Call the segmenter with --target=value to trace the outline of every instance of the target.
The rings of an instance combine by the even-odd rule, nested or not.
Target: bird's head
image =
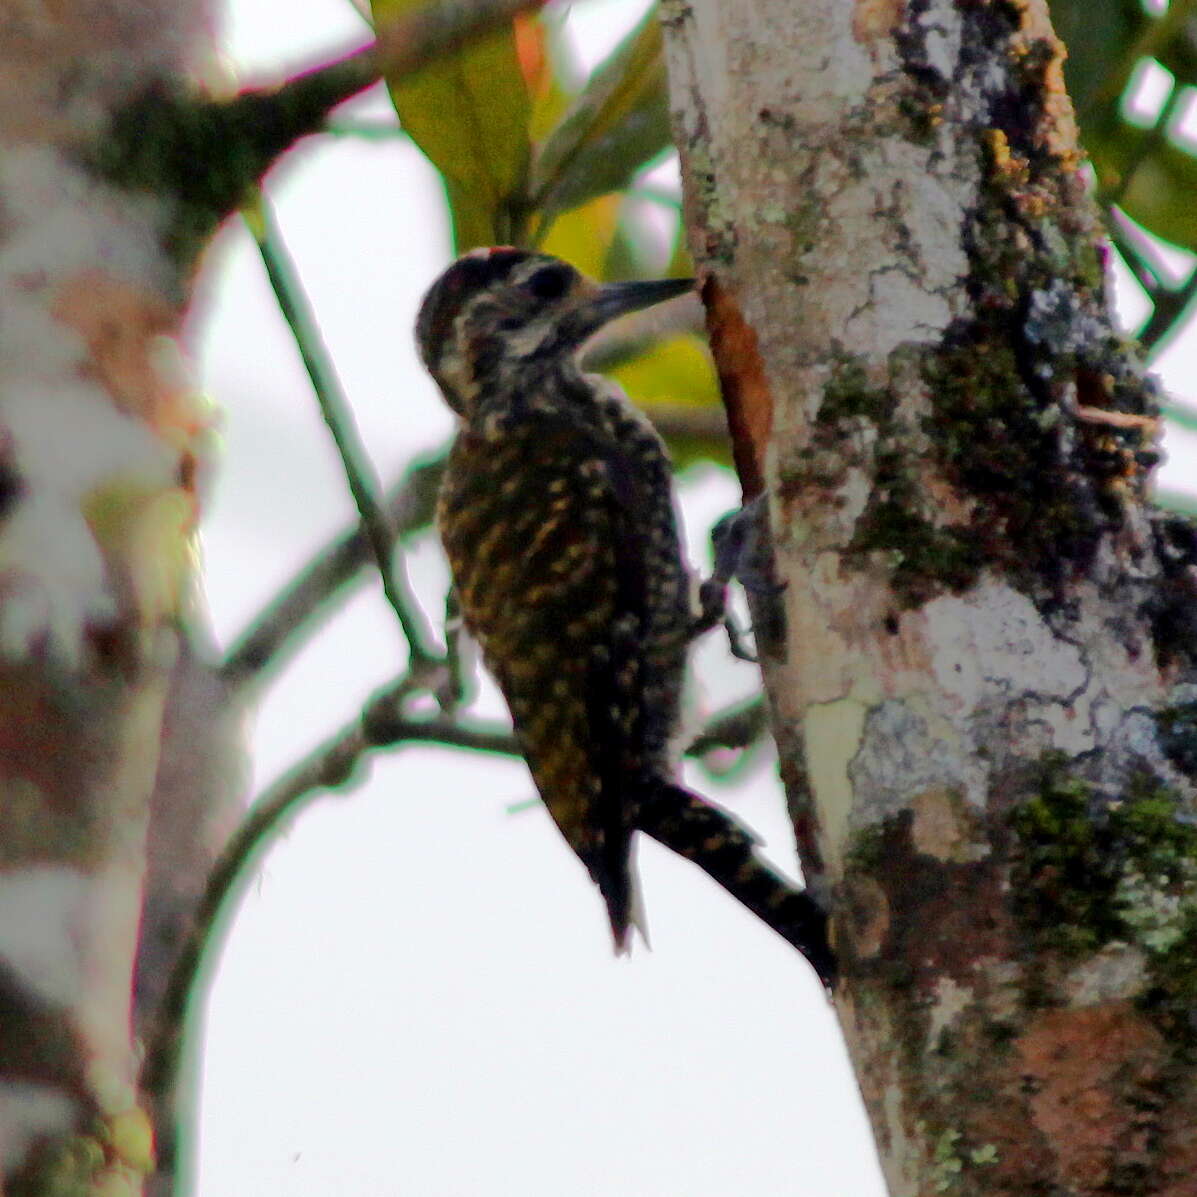
[[[457,260],[436,280],[423,299],[415,328],[420,357],[457,414],[468,417],[482,392],[515,389],[530,373],[571,361],[584,342],[603,325],[620,315],[656,304],[692,289],[692,279],[672,279],[598,284],[556,257],[507,247],[474,250]]]

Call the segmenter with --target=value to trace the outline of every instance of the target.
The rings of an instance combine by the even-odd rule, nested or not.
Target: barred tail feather
[[[641,796],[637,811],[636,827],[668,848],[694,863],[806,957],[825,985],[830,989],[836,976],[835,958],[827,939],[827,915],[809,894],[775,871],[756,851],[756,843],[751,833],[725,811],[683,787],[662,780]]]

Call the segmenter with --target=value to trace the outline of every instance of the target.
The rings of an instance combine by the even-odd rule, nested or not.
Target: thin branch
[[[1178,286],[1152,257],[1150,242],[1119,208],[1108,205],[1104,210],[1110,239],[1145,292],[1152,305],[1152,311],[1138,333],[1138,339],[1149,353],[1154,354],[1160,341],[1176,327],[1197,292],[1197,270],[1192,271]]]
[[[681,196],[676,190],[646,183],[628,188],[624,193],[626,199],[638,199],[671,209],[675,212],[680,213],[682,209]]]
[[[244,888],[251,874],[251,865],[262,855],[281,827],[319,793],[351,783],[369,750],[411,743],[436,743],[463,749],[512,755],[518,751],[511,733],[489,724],[444,717],[418,718],[403,715],[401,706],[414,687],[410,677],[379,691],[368,703],[360,715],[289,770],[254,803],[244,823],[229,842],[211,873],[195,915],[194,925],[172,971],[147,1050],[141,1085],[154,1109],[167,1109],[180,1064],[187,1005],[218,934],[222,914],[228,913],[230,898]],[[159,1168],[168,1172],[175,1166],[175,1127],[157,1126]]]
[[[370,548],[360,525],[339,534],[318,550],[296,576],[253,618],[230,650],[219,672],[232,686],[252,682],[269,670],[275,669],[294,654],[336,602],[342,590],[355,580],[370,561]],[[426,527],[431,519],[445,461],[443,454],[410,465],[399,482],[389,490],[384,501],[388,518],[400,537]]]
[[[1168,285],[1157,266],[1145,255],[1127,233],[1126,229],[1121,223],[1119,209],[1111,207],[1105,208],[1108,233],[1111,241],[1140,285],[1151,299]]]
[[[441,0],[405,13],[378,30],[375,43],[309,69],[272,88],[248,89],[230,99],[208,99],[188,90],[155,89],[140,94],[115,114],[104,138],[87,153],[96,172],[121,187],[175,198],[177,211],[166,236],[167,246],[185,263],[199,254],[223,219],[245,206],[268,169],[301,138],[321,131],[331,111],[373,84],[383,75],[393,81],[416,71],[471,40],[510,22],[517,14],[539,8],[544,0]]]
[[[371,558],[367,541],[359,525],[343,532],[318,549],[294,578],[254,616],[232,646],[220,671],[230,685],[251,684],[269,670],[277,668],[297,650],[336,602],[342,590],[354,581]],[[411,465],[398,483],[387,492],[385,506],[388,517],[400,537],[429,526],[445,462],[442,454]],[[664,437],[721,442],[727,436],[725,416],[721,407],[690,407],[666,404],[643,404],[643,409]]]
[[[403,128],[394,122],[355,120],[357,121],[330,121],[325,124],[323,131],[328,136],[343,138],[351,138],[369,141],[388,141],[407,138],[407,132]]]
[[[726,414],[721,404],[689,406],[683,404],[645,402],[638,405],[661,435],[668,440],[695,440],[709,442],[726,450],[728,435]]]
[[[282,111],[322,111],[321,121],[333,108],[374,84],[384,74],[391,79],[410,74],[455,50],[464,43],[503,26],[522,13],[542,7],[546,0],[441,0],[404,13],[376,30],[376,42],[330,62],[325,61],[276,87],[247,94],[274,99]]]
[[[442,714],[425,718],[404,714],[404,703],[415,688],[409,676],[381,690],[368,701],[360,715],[295,764],[254,802],[246,819],[225,848],[208,879],[189,937],[176,961],[157,1014],[144,1065],[142,1085],[153,1110],[169,1110],[168,1095],[173,1091],[180,1063],[187,1006],[220,935],[221,919],[228,916],[231,902],[247,884],[254,865],[286,823],[325,790],[347,786],[354,780],[367,755],[375,749],[422,743],[518,757],[518,744],[510,731],[495,724]],[[689,817],[684,835],[676,813],[645,812],[641,825],[645,833],[693,860],[800,949],[809,953],[809,943],[800,940],[822,916],[807,896],[791,897],[783,892],[787,883],[762,864],[773,884],[769,905],[751,880],[723,877],[719,860],[700,860],[692,850],[693,816]],[[717,716],[687,751],[696,756],[716,746],[737,747],[751,743],[764,727],[762,698],[734,705]],[[716,829],[726,838],[730,829],[743,838],[737,823],[716,808],[704,805],[702,833],[708,840]],[[159,1166],[168,1172],[173,1166],[176,1147],[174,1125],[159,1125],[157,1130]],[[825,961],[815,963],[825,977]]]
[[[335,442],[362,525],[381,578],[384,595],[396,615],[408,643],[412,669],[424,671],[439,661],[428,625],[410,587],[401,553],[396,552],[396,535],[378,498],[380,485],[358,433],[349,403],[344,395],[309,302],[281,236],[268,200],[261,198],[258,221],[250,221],[269,279],[283,314],[291,330],[312,383],[324,419]]]
[[[450,710],[458,707],[471,700],[473,693],[474,655],[471,650],[469,637],[465,627],[456,590],[451,585],[446,596],[444,622],[446,650],[446,677],[445,693],[441,700],[442,709]]]
[[[1190,432],[1197,432],[1197,410],[1176,402],[1163,405],[1162,415],[1169,422]]]
[[[1174,290],[1159,290],[1151,295],[1153,306],[1151,314],[1137,336],[1149,352],[1154,353],[1160,341],[1177,326],[1189,305],[1197,294],[1197,270],[1194,270],[1182,286]]]
[[[736,704],[713,716],[701,733],[692,741],[686,751],[688,756],[699,757],[720,749],[731,750],[749,747],[760,739],[768,726],[768,716],[765,701],[762,695],[757,695],[741,703]]]

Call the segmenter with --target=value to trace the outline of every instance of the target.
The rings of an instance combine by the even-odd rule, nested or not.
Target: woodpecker
[[[518,743],[550,815],[597,885],[605,901],[617,953],[629,949],[631,927],[640,924],[631,856],[633,832],[642,830],[692,859],[807,954],[825,982],[833,970],[820,908],[756,857],[753,837],[729,815],[675,783],[673,755],[689,641],[719,619],[723,586],[705,586],[700,605],[679,541],[669,456],[654,428],[614,384],[583,371],[578,361],[582,345],[608,320],[690,291],[691,279],[597,284],[558,258],[508,247],[474,250],[450,266],[426,293],[417,319],[416,338],[421,358],[459,421],[439,495],[437,518],[462,618],[507,701]]]

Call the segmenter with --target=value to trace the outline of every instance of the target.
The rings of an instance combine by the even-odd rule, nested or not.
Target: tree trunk
[[[1197,711],[1193,648],[1197,537],[1188,522],[1153,511],[1145,496],[1156,436],[1156,396],[1135,355],[1110,326],[1100,228],[1087,192],[1044,0],[859,0],[665,0],[663,17],[690,232],[746,494],[768,486],[777,572],[787,585],[762,651],[785,781],[808,882],[828,902],[843,975],[836,1002],[892,1194],[1195,1194],[1197,1097],[1190,1009],[1197,975],[1197,834],[1193,822]]]
[[[167,248],[173,201],[105,184],[89,163],[104,145],[112,112],[154,84],[176,82],[208,46],[206,0],[162,4],[109,0],[42,5],[0,0],[0,688],[0,1191],[10,1194],[139,1192],[153,1161],[152,1112],[139,1095],[137,1030],[142,1033],[240,793],[237,738],[218,685],[193,652],[192,537],[209,428],[205,406],[187,384],[174,340],[182,316],[188,269]]]

